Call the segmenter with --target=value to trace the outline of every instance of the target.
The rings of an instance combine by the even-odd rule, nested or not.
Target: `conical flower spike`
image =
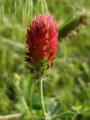
[[[56,21],[54,21],[53,17],[52,17],[48,15],[41,15],[36,17],[35,17],[32,23],[28,28],[27,31],[26,40],[27,52],[26,56],[26,60],[28,63],[28,67],[29,67],[31,72],[32,72],[34,76],[39,77],[43,75],[45,75],[46,68],[47,70],[53,63],[55,56],[56,50],[57,52],[58,42],[58,33],[56,25]]]

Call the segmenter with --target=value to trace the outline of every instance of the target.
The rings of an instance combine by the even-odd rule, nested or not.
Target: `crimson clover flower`
[[[32,72],[34,76],[40,76],[44,74],[46,69],[48,69],[53,63],[58,46],[58,33],[56,25],[56,21],[54,20],[52,16],[48,15],[40,15],[36,17],[35,17],[31,25],[28,27],[26,37],[26,48],[27,46],[26,60],[28,64],[28,68],[29,67],[31,72]]]

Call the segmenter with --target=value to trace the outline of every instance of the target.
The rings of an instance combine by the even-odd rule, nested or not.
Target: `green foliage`
[[[51,14],[56,18],[59,24],[59,46],[54,67],[49,72],[49,76],[45,82],[44,81],[44,86],[45,104],[47,112],[47,116],[55,120],[90,120],[90,25],[88,24],[79,28],[79,32],[76,36],[70,37],[71,33],[75,33],[76,29],[81,23],[81,18],[80,14],[83,14],[83,9],[85,9],[87,14],[86,15],[90,14],[90,0],[74,0],[76,1],[70,0],[47,0],[48,8],[47,8],[45,0],[5,0],[0,0],[0,114],[9,114],[19,112],[23,114],[20,120],[39,120],[43,119],[40,101],[39,94],[39,85],[38,81],[34,81],[31,75],[27,75],[29,74],[26,68],[24,60],[25,52],[25,44],[26,28],[31,22],[35,15],[37,15],[40,13],[48,13],[48,9]],[[32,82],[34,82],[34,86],[32,86]],[[84,15],[83,18],[84,20]],[[67,39],[68,36],[68,41]],[[63,108],[62,106],[63,103]]]

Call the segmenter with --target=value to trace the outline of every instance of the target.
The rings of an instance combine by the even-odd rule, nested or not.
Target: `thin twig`
[[[17,114],[5,115],[0,115],[0,120],[8,120],[14,118],[14,119],[17,118],[21,117],[21,113],[15,113]]]

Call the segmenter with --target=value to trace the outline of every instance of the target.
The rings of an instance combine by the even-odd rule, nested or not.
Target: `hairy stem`
[[[40,95],[41,99],[42,109],[44,117],[46,117],[46,113],[44,101],[43,92],[43,79],[41,77],[40,82],[40,93],[41,97]]]

